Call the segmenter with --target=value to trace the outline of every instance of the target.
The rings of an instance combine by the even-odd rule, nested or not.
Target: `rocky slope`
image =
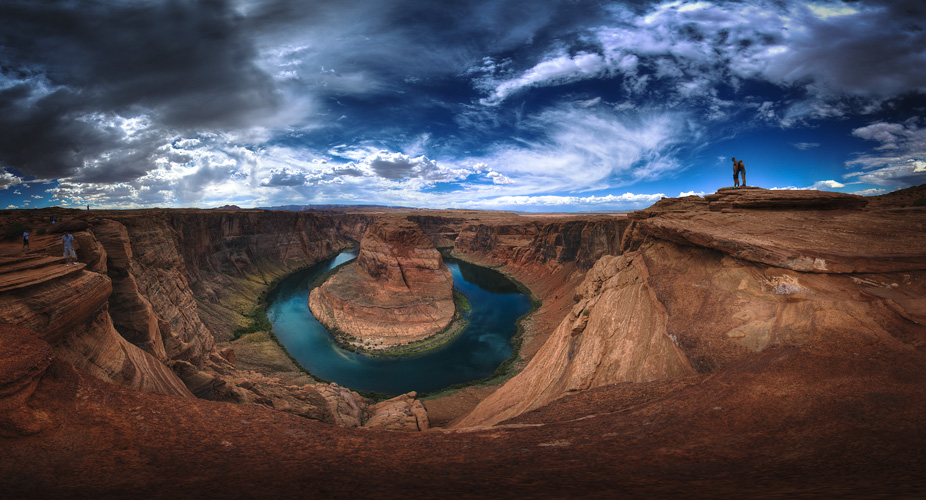
[[[384,350],[426,339],[447,328],[454,318],[453,278],[431,241],[417,225],[403,219],[379,220],[362,236],[357,261],[345,266],[310,293],[309,304],[313,315],[342,341],[365,350]]]
[[[262,405],[314,419],[349,426],[362,426],[379,411],[372,403],[355,392],[303,376],[275,343],[267,348],[288,363],[282,371],[255,362],[246,370],[236,370],[234,349],[224,342],[219,349],[214,339],[227,339],[257,296],[274,278],[319,260],[350,244],[337,231],[332,220],[305,213],[250,211],[153,211],[97,212],[64,211],[59,217],[64,223],[53,225],[29,212],[23,220],[33,227],[40,226],[47,234],[34,238],[31,253],[18,256],[7,246],[0,257],[0,321],[38,330],[60,358],[102,380],[149,392]],[[79,263],[66,268],[62,258],[61,233],[73,232]],[[398,404],[410,412],[422,404],[408,397]],[[406,426],[414,431],[427,425],[412,420]],[[392,427],[402,418],[385,418]],[[368,222],[359,218],[351,223],[360,226]],[[395,407],[381,412],[396,414]]]
[[[620,256],[602,256],[576,291],[577,303],[528,366],[460,422],[460,426],[486,425],[500,422],[546,404],[572,392],[620,382],[651,381],[728,369],[753,358],[752,354],[783,345],[847,356],[870,350],[914,355],[926,349],[926,247],[922,243],[926,228],[926,210],[892,211],[863,209],[866,200],[857,196],[810,192],[775,192],[756,189],[723,189],[715,195],[674,200],[666,198],[649,209],[632,214]]]
[[[529,360],[574,305],[573,290],[587,271],[601,256],[619,253],[622,235],[629,222],[624,216],[596,215],[554,217],[499,215],[465,225],[455,243],[453,254],[460,258],[497,269],[526,286],[542,306],[523,322],[525,341],[521,351],[522,359]]]
[[[139,392],[89,378],[54,356],[50,347],[29,331],[0,325],[0,484],[6,497],[19,499],[138,498],[305,498],[307,492],[329,498],[751,498],[920,498],[926,490],[922,417],[926,402],[921,350],[899,356],[896,351],[868,349],[854,353],[834,353],[797,346],[772,348],[748,356],[748,361],[710,375],[694,375],[647,383],[609,385],[575,394],[523,415],[508,425],[454,432],[399,433],[338,427],[253,405],[240,405]]]
[[[68,334],[83,327],[57,327],[91,315],[64,317],[47,308],[27,309],[41,336],[23,327],[0,326],[0,489],[11,498],[302,498],[309,492],[328,498],[388,498],[418,496],[465,498],[835,498],[919,498],[926,495],[926,437],[921,428],[926,409],[926,283],[925,208],[863,207],[857,197],[740,190],[666,201],[625,218],[602,218],[596,223],[616,225],[617,229],[600,233],[588,226],[561,243],[543,225],[568,224],[566,219],[522,218],[501,215],[460,230],[456,251],[467,258],[499,266],[543,297],[545,309],[529,321],[540,344],[524,370],[479,405],[459,429],[406,433],[332,426],[321,422],[423,429],[431,424],[411,394],[372,407],[343,387],[308,382],[268,352],[263,365],[239,342],[244,361],[228,350],[209,369],[194,364],[197,347],[168,352],[191,353],[190,361],[176,360],[175,373],[191,368],[192,378],[227,371],[201,385],[206,393],[224,380],[258,404],[238,404],[137,391],[88,376],[67,360],[74,351],[43,330]],[[20,272],[5,254],[0,286],[12,291],[52,285],[79,277],[103,284],[100,242],[76,271]],[[583,246],[588,247],[590,270],[577,263]],[[62,304],[78,302],[71,293],[59,295]],[[87,237],[96,240],[93,221],[87,221]],[[260,372],[272,364],[280,378]]]

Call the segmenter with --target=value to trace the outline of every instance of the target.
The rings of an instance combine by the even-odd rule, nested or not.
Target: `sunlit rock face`
[[[347,265],[310,294],[309,305],[316,318],[343,341],[364,349],[385,349],[425,339],[448,327],[454,316],[453,289],[452,276],[431,241],[418,226],[407,221],[397,219],[377,222],[362,236],[357,261]]]
[[[725,188],[713,195],[662,200],[650,208],[630,214],[619,255],[601,256],[574,292],[575,304],[524,370],[484,400],[457,425],[461,427],[490,425],[516,418],[575,393],[619,383],[646,383],[725,371],[740,367],[761,370],[750,364],[757,354],[788,348],[856,358],[867,349],[893,350],[902,358],[924,347],[926,248],[921,244],[926,212],[916,208],[866,208],[866,199],[853,195],[807,191],[780,191]],[[789,368],[809,381],[800,389],[809,391],[824,369],[796,364]]]

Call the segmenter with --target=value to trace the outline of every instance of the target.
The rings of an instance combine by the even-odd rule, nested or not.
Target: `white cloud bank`
[[[921,120],[914,118],[902,123],[878,122],[853,130],[853,136],[880,143],[873,151],[859,154],[853,159],[845,163],[848,167],[857,171],[846,174],[846,178],[858,182],[890,187],[917,185],[926,182],[926,127],[920,128]]]

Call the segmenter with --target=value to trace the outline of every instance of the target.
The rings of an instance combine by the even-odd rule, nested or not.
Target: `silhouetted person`
[[[738,174],[740,170],[739,164],[737,163],[736,162],[736,157],[733,157],[733,187],[740,187],[740,178],[735,174]]]
[[[24,231],[23,236],[23,249],[21,250],[25,251],[30,249],[29,238],[29,233]]]
[[[732,157],[733,167],[733,172],[734,188],[745,186],[745,167],[742,160],[737,161],[734,156]],[[739,173],[743,179],[741,184],[738,175]]]

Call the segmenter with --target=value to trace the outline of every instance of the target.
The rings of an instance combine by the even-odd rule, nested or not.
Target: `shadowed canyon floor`
[[[229,342],[244,309],[273,278],[327,256],[362,236],[382,213],[279,213],[255,211],[154,211],[89,214],[69,213],[83,269],[60,273],[61,262],[46,259],[60,253],[60,232],[35,238],[36,259],[22,257],[15,243],[0,246],[0,337],[0,485],[11,498],[306,498],[689,498],[914,498],[926,495],[926,369],[926,208],[909,206],[918,193],[874,199],[820,193],[722,189],[715,195],[662,200],[649,209],[622,216],[531,217],[494,213],[416,211],[407,215],[437,247],[452,242],[454,256],[500,269],[528,287],[544,304],[527,322],[517,373],[506,382],[420,403],[413,394],[377,404],[337,385],[317,382],[302,374],[259,331]],[[38,227],[42,211],[15,211],[3,215]]]

